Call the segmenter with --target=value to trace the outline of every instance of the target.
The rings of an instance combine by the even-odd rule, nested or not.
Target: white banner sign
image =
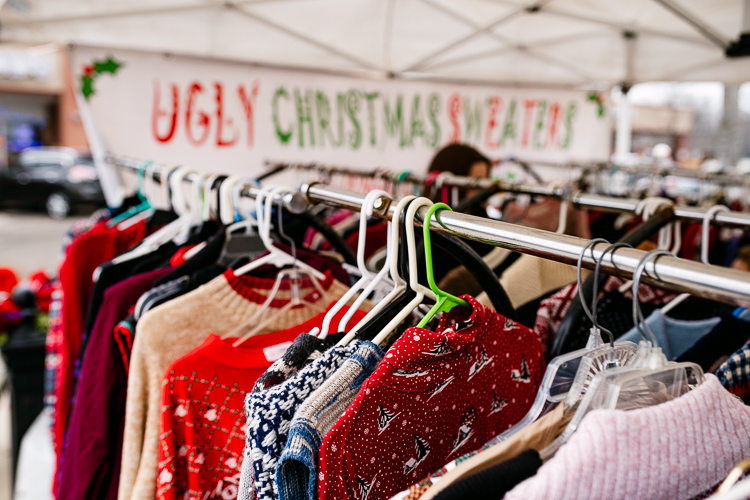
[[[310,72],[270,69],[251,65],[140,52],[79,47],[72,52],[74,84],[86,87],[91,114],[111,153],[162,162],[187,165],[197,170],[252,175],[264,171],[264,160],[315,162],[365,169],[381,167],[424,173],[436,149],[453,142],[469,143],[494,160],[512,155],[526,160],[559,162],[607,160],[610,152],[610,118],[582,91],[539,90],[348,78]],[[123,66],[107,64],[108,59]]]

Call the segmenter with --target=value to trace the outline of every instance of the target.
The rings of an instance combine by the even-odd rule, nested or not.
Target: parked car
[[[54,218],[63,218],[71,213],[75,205],[84,203],[104,206],[105,202],[104,196],[92,158],[71,148],[60,148],[43,147],[25,149],[5,168],[0,168],[0,205],[11,203],[35,207],[44,207],[49,215]]]

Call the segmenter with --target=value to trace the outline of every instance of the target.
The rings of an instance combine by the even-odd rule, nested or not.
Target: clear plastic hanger
[[[403,321],[421,304],[425,297],[437,302],[437,296],[431,289],[420,284],[418,280],[416,244],[414,226],[415,216],[417,212],[421,207],[430,206],[433,204],[431,200],[424,197],[420,197],[415,199],[409,203],[405,216],[405,223],[409,268],[409,279],[408,284],[410,288],[416,292],[416,297],[377,334],[372,342],[380,346],[397,326]]]
[[[363,300],[367,297],[362,293],[369,284],[376,279],[382,280],[383,275],[373,276],[366,267],[365,258],[366,235],[368,218],[372,213],[374,208],[374,204],[377,199],[390,196],[387,192],[380,190],[372,190],[366,195],[361,209],[360,216],[359,232],[357,254],[357,264],[362,276],[336,303],[326,314],[318,338],[325,339],[329,333],[331,323],[336,314],[358,293]]]
[[[268,325],[272,324],[281,318],[291,309],[302,306],[318,309],[322,312],[333,299],[327,294],[314,275],[306,272],[300,272],[298,266],[299,262],[296,257],[296,246],[294,240],[286,235],[283,230],[283,218],[281,201],[279,201],[277,228],[281,237],[288,241],[292,249],[293,264],[292,269],[280,271],[266,300],[251,318],[238,327],[225,334],[222,338],[233,337],[239,334],[250,326],[255,325],[252,329],[232,344],[236,348],[249,338],[258,334]],[[291,298],[287,303],[272,315],[259,323],[257,321],[263,313],[267,310],[279,291],[284,280],[291,280]],[[305,276],[313,285],[317,292],[309,299],[300,295],[300,276]],[[268,216],[272,210],[272,206],[274,195],[285,191],[285,188],[277,187],[271,189],[264,208],[264,216]],[[270,220],[266,217],[264,223],[270,224]]]
[[[264,265],[271,264],[279,268],[295,265],[321,281],[325,279],[325,275],[302,261],[298,261],[292,256],[274,245],[270,236],[271,217],[273,196],[290,191],[286,188],[269,185],[262,188],[256,199],[256,207],[264,212],[263,217],[258,216],[259,232],[264,244],[269,253],[262,257],[256,259],[235,271],[236,276],[243,275]],[[262,207],[262,200],[268,192],[274,192],[269,197],[269,202],[267,202],[265,207]]]
[[[658,249],[646,253],[635,268],[633,283],[633,319],[643,339],[640,343],[633,358],[621,366],[601,371],[591,380],[590,385],[574,415],[560,437],[540,454],[543,460],[548,459],[576,430],[585,416],[591,411],[597,409],[612,409],[629,410],[651,406],[681,396],[704,379],[702,369],[694,363],[669,363],[660,348],[656,346],[656,337],[645,322],[637,296],[642,274],[652,259],[671,254],[665,250]]]
[[[416,197],[411,195],[401,199],[395,208],[390,227],[386,261],[390,270],[390,275],[394,285],[394,289],[373,307],[358,324],[354,326],[350,332],[342,338],[338,345],[344,346],[354,339],[359,329],[366,324],[388,304],[392,302],[395,298],[405,291],[406,287],[406,282],[400,275],[398,271],[398,255],[400,240],[399,233],[401,217],[405,207]],[[351,313],[354,309],[352,308],[347,314]]]
[[[593,359],[600,359],[602,353],[605,357],[609,353],[614,353],[612,357],[616,359],[631,358],[636,348],[635,344],[628,342],[614,342],[612,332],[598,325],[596,317],[597,301],[597,290],[594,288],[592,310],[589,310],[582,292],[582,280],[581,271],[583,258],[587,250],[599,243],[608,243],[605,239],[598,238],[590,241],[582,250],[577,263],[577,278],[579,294],[584,311],[591,320],[593,325],[586,347],[578,350],[555,357],[548,364],[540,388],[529,412],[517,423],[509,429],[492,440],[487,444],[494,444],[504,441],[539,418],[547,410],[553,405],[567,399],[570,391],[574,386],[580,391],[585,390],[585,384],[580,381],[575,384],[583,358],[589,354],[596,354]],[[597,262],[594,278],[596,284],[600,265],[608,253],[613,251],[617,248],[629,245],[622,243],[616,243],[606,248]],[[604,344],[600,331],[608,332],[609,338],[609,350],[597,351]],[[578,400],[578,395],[570,399]],[[591,254],[593,259],[593,248]]]
[[[710,264],[708,258],[708,251],[710,222],[714,219],[716,214],[723,211],[730,211],[729,208],[723,205],[715,205],[707,210],[702,222],[701,241],[701,261],[705,264]],[[670,302],[661,308],[661,312],[664,316],[692,295],[688,293],[685,293],[678,296]]]
[[[631,366],[634,370],[618,377],[609,385],[604,407],[610,409],[630,409],[651,406],[681,396],[704,381],[704,375],[701,367],[694,363],[684,362],[680,363],[668,362],[657,342],[657,338],[646,322],[638,300],[633,300],[633,317],[640,334],[645,340],[640,343],[638,353]],[[669,252],[655,250],[646,254],[638,265],[635,271],[633,286],[634,297],[638,297],[638,287],[643,273],[649,261],[665,255],[672,256]]]

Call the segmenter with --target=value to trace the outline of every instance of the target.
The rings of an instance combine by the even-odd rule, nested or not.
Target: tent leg
[[[615,163],[627,162],[631,154],[632,132],[632,121],[634,112],[627,96],[627,92],[624,88],[620,101],[617,105],[616,110],[615,150],[613,157]]]
[[[738,162],[742,154],[742,129],[739,110],[739,85],[724,84],[724,99],[723,114],[719,132],[717,157],[721,160],[724,167],[732,167]]]
[[[77,105],[86,136],[89,147],[99,179],[106,202],[108,207],[112,208],[121,207],[123,200],[122,182],[116,167],[107,161],[108,154],[106,146],[97,127],[88,104],[76,89],[75,93]]]

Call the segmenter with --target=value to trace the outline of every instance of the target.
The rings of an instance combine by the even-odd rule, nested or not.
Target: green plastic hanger
[[[458,306],[462,306],[471,308],[471,305],[465,300],[443,291],[438,288],[434,278],[433,262],[432,258],[430,230],[429,229],[431,217],[439,210],[453,210],[446,203],[436,203],[428,209],[423,225],[423,234],[425,254],[427,279],[430,288],[438,298],[436,303],[419,323],[417,328],[424,328],[435,315],[440,312],[447,312]],[[441,225],[439,212],[435,217]]]
[[[133,216],[152,208],[150,203],[144,194],[145,176],[145,171],[153,162],[148,161],[142,163],[137,170],[137,195],[141,202],[137,205],[130,208],[110,220],[107,226],[111,228]]]

